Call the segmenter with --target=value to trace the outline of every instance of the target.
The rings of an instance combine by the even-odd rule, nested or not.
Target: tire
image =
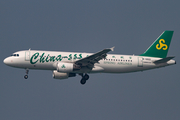
[[[85,81],[87,80],[83,79],[79,82],[83,85],[87,82]]]
[[[87,74],[86,73],[83,77],[83,79],[88,80],[89,79],[89,75]]]
[[[24,78],[27,79],[28,77],[28,75],[25,75]]]

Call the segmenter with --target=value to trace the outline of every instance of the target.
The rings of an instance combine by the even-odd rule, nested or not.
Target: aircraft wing
[[[110,48],[108,48],[103,50],[91,55],[76,61],[75,64],[83,66],[91,67],[91,68],[95,65],[93,64],[100,62],[98,61],[106,57],[107,56],[106,52],[107,53],[114,50],[114,47]]]

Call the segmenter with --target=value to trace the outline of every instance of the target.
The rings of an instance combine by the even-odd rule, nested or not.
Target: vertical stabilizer
[[[144,53],[139,56],[143,56],[154,57],[164,58],[166,57],[168,52],[172,37],[174,31],[164,31],[154,42]]]

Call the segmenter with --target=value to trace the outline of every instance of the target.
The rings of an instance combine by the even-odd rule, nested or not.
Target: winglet
[[[115,47],[110,48],[111,52],[112,50],[113,52]]]

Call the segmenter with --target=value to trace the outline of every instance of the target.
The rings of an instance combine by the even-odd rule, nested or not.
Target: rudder
[[[153,43],[144,53],[139,56],[143,56],[154,57],[164,58],[166,57],[168,52],[172,37],[174,31],[164,31]]]

